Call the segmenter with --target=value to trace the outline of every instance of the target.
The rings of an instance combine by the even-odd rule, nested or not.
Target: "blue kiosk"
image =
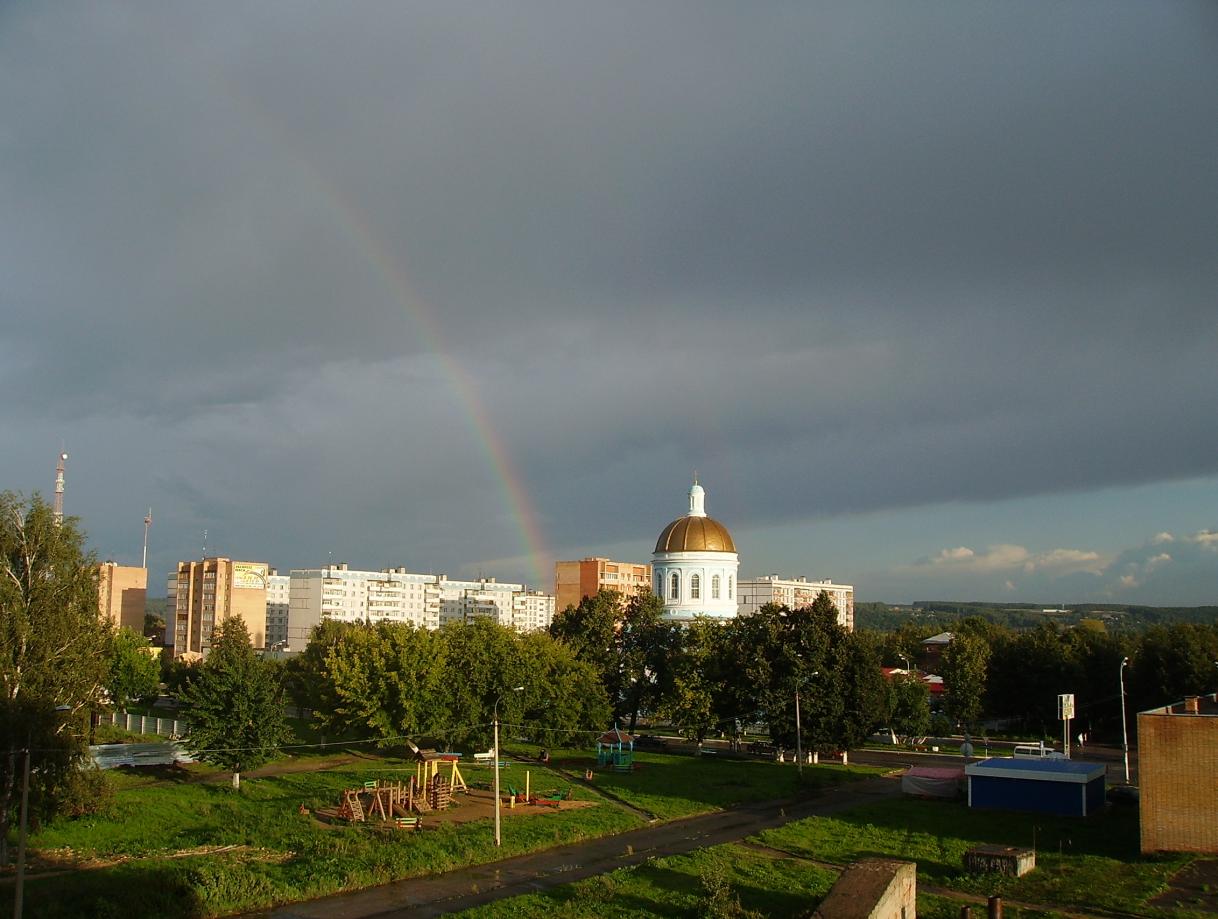
[[[1102,764],[1060,759],[1039,760],[992,758],[965,766],[969,807],[1000,809],[1068,816],[1086,816],[1104,808],[1106,767]]]

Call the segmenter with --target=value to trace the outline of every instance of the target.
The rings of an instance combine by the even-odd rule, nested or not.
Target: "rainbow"
[[[234,86],[212,71],[204,77],[250,118],[250,122],[275,136],[277,152],[289,150],[297,165],[301,167],[356,247],[376,270],[389,292],[403,308],[418,329],[421,339],[438,361],[442,372],[462,408],[469,427],[500,487],[505,508],[519,532],[520,546],[531,570],[533,587],[542,587],[549,581],[545,571],[552,563],[535,507],[505,444],[492,422],[474,379],[446,347],[441,327],[423,299],[416,294],[403,271],[376,233],[371,223],[343,193],[336,183],[323,174],[278,125],[270,115]]]
[[[471,374],[454,358],[445,345],[442,330],[424,301],[415,294],[405,275],[362,215],[340,192],[334,184],[323,180],[316,170],[312,170],[318,187],[328,199],[342,226],[376,269],[389,290],[410,316],[428,347],[438,361],[442,371],[462,407],[469,426],[500,486],[506,509],[518,528],[522,547],[529,562],[534,585],[540,587],[546,583],[545,569],[550,560],[539,519],[523,481],[512,460],[506,445],[493,423]]]

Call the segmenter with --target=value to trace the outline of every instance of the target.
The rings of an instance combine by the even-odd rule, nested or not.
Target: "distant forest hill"
[[[1116,631],[1141,631],[1153,625],[1182,623],[1209,624],[1218,622],[1218,606],[1184,607],[1157,607],[1102,603],[1072,604],[1050,608],[1040,604],[942,601],[919,601],[909,606],[896,606],[883,603],[855,603],[855,628],[891,631],[909,625],[950,627],[954,621],[967,617],[977,617],[1013,629],[1030,629],[1047,622],[1055,622],[1062,626],[1102,623],[1105,628]]]

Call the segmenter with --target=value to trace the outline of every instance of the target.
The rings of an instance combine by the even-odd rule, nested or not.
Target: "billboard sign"
[[[1073,718],[1075,714],[1075,698],[1073,693],[1068,694],[1060,694],[1058,697],[1058,713],[1059,720],[1069,720]]]
[[[265,590],[267,581],[268,565],[263,563],[233,562],[232,587],[236,589],[258,589]]]

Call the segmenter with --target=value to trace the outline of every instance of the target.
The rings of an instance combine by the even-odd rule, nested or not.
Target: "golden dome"
[[[736,553],[736,547],[726,527],[711,517],[691,515],[672,521],[660,534],[654,552],[710,551],[715,552]]]

